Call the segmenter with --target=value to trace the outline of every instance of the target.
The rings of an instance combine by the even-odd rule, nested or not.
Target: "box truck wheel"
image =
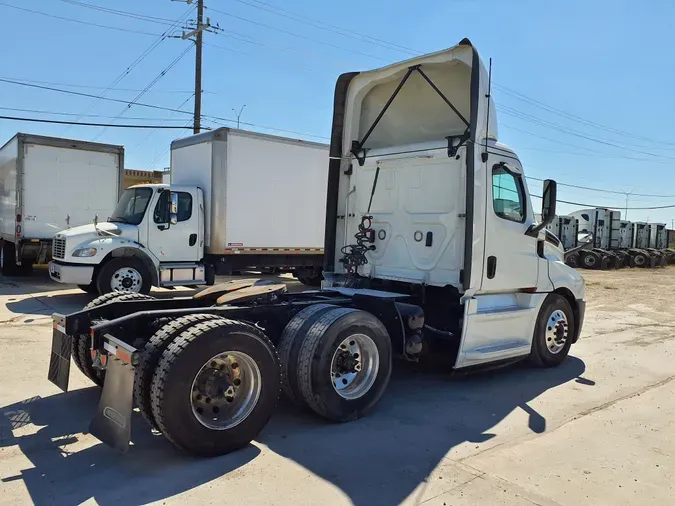
[[[158,363],[163,353],[179,334],[191,326],[204,321],[221,318],[217,315],[207,314],[194,314],[180,317],[166,323],[154,333],[141,351],[138,364],[135,366],[134,399],[142,415],[153,428],[160,430],[152,414],[151,401],[151,383]]]
[[[297,377],[304,402],[319,415],[334,421],[350,421],[362,417],[380,400],[390,380],[392,365],[392,353],[390,337],[382,323],[373,314],[350,308],[337,308],[323,314],[308,330],[301,345],[297,365]]]
[[[106,371],[97,369],[93,367],[93,359],[91,355],[91,343],[90,336],[88,333],[79,335],[73,337],[71,352],[74,363],[81,372],[98,386],[103,386]],[[92,309],[107,303],[114,301],[154,299],[148,295],[113,292],[98,297],[85,306],[84,310]]]
[[[13,243],[6,241],[2,241],[0,245],[0,273],[10,276],[17,274],[17,268],[15,256],[15,246]]]
[[[574,334],[576,325],[573,312],[569,302],[561,295],[554,293],[548,295],[541,307],[535,326],[531,351],[529,359],[533,365],[541,367],[551,367],[556,366],[563,362],[569,352]]]
[[[119,257],[113,258],[103,265],[99,271],[96,282],[99,293],[104,294],[117,291],[126,292],[148,294],[152,286],[151,274],[141,260],[133,257]]]
[[[297,313],[290,321],[284,329],[278,344],[278,350],[281,362],[282,380],[282,391],[286,397],[298,406],[306,406],[298,383],[297,366],[299,353],[306,334],[309,329],[322,315],[328,311],[336,308],[338,306],[327,304],[316,304],[308,307]]]
[[[162,433],[176,446],[195,455],[206,456],[221,455],[243,447],[256,437],[271,417],[278,399],[280,387],[280,369],[278,356],[271,342],[259,329],[246,323],[220,318],[195,324],[180,334],[162,354],[151,385],[152,414]]]

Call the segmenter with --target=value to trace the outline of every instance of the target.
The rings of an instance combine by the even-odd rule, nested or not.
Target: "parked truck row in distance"
[[[561,242],[566,252],[565,261],[569,266],[593,269],[609,269],[625,267],[638,267],[651,268],[675,263],[675,250],[669,248],[668,231],[663,223],[632,222],[621,219],[621,212],[605,208],[595,208],[576,211],[569,215],[556,217],[547,227]]]

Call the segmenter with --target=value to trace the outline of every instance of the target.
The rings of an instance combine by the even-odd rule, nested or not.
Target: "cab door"
[[[202,255],[202,248],[200,242],[200,214],[198,193],[197,189],[191,190],[162,191],[158,198],[149,224],[148,247],[162,263],[171,262],[196,262],[200,260]],[[174,203],[172,210],[169,204]],[[172,222],[172,215],[176,219]]]
[[[501,293],[513,293],[525,288],[535,288],[537,284],[540,259],[537,253],[537,238],[526,235],[527,230],[535,221],[520,163],[512,159],[504,161],[492,154],[489,159],[491,170],[488,174],[489,179],[486,198],[487,207],[485,215],[485,250],[481,288],[480,292]]]

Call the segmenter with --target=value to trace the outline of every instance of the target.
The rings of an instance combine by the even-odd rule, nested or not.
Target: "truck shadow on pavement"
[[[167,498],[211,481],[240,467],[256,457],[261,451],[253,445],[233,454],[217,459],[193,459],[179,453],[161,435],[153,434],[138,413],[133,422],[134,444],[127,454],[121,454],[100,443],[84,448],[78,443],[80,435],[88,431],[88,425],[96,410],[100,393],[99,388],[91,387],[43,398],[37,397],[0,408],[0,449],[6,461],[13,453],[11,447],[15,447],[33,465],[13,476],[0,476],[0,489],[17,480],[21,480],[35,505],[58,504],[79,504],[93,498],[100,504],[142,504]]]
[[[428,499],[426,495],[439,490],[439,484],[428,485],[429,474],[438,467],[445,476],[444,491],[477,477],[456,465],[453,449],[466,442],[478,446],[496,436],[490,431],[509,414],[520,409],[527,413],[529,430],[539,434],[546,431],[546,415],[534,410],[528,403],[546,391],[573,380],[585,387],[595,385],[592,380],[580,377],[585,371],[585,363],[576,357],[571,357],[558,368],[540,370],[517,366],[491,372],[458,377],[418,370],[414,364],[396,363],[391,383],[383,399],[368,417],[346,424],[329,423],[284,401],[258,439],[272,451],[293,461],[342,490],[355,505],[397,505],[417,489],[418,502]],[[120,454],[100,443],[93,446],[78,441],[95,412],[99,396],[98,388],[87,388],[43,398],[30,399],[0,408],[0,447],[5,459],[29,460],[32,466],[13,476],[0,476],[0,488],[21,479],[34,504],[77,504],[93,498],[100,504],[127,503],[139,504],[168,498],[214,480],[243,466],[259,455],[260,451],[254,444],[238,452],[215,459],[193,459],[178,452],[162,437],[151,432],[139,414],[133,421],[132,437],[134,444],[127,455]],[[499,435],[503,442],[523,432]]]
[[[554,369],[539,370],[517,365],[506,369],[454,378],[416,370],[414,364],[395,364],[394,375],[385,396],[369,416],[346,424],[330,424],[311,414],[302,415],[298,409],[281,409],[259,439],[275,452],[298,463],[311,472],[341,489],[355,505],[395,505],[403,501],[418,487],[415,503],[432,498],[427,490],[429,474],[442,464],[446,481],[432,485],[436,493],[445,485],[444,491],[474,479],[479,473],[472,474],[456,465],[453,449],[464,443],[473,443],[475,452],[480,451],[479,445],[496,436],[490,430],[515,410],[522,409],[528,416],[529,431],[542,434],[546,429],[546,413],[539,413],[527,404],[546,391],[575,379],[583,385],[594,385],[594,381],[579,378],[585,371],[584,361],[570,356],[565,363]],[[508,434],[500,434],[501,442],[510,438]]]

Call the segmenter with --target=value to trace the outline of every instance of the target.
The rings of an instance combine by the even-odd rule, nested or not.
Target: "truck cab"
[[[89,291],[103,293],[114,291],[127,291],[148,293],[152,286],[199,285],[207,282],[204,254],[204,198],[201,188],[186,186],[172,186],[164,184],[146,184],[133,186],[125,190],[115,208],[106,221],[93,223],[61,231],[54,237],[53,260],[50,264],[50,277],[59,282],[76,284]]]

